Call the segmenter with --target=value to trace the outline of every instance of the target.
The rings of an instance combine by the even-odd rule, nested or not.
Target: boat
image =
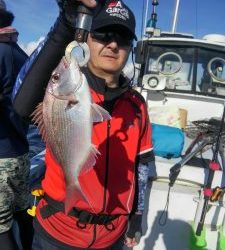
[[[179,0],[176,4],[172,32],[162,32],[156,26],[157,15],[155,10],[159,2],[152,0],[153,11],[150,19],[147,23],[145,35],[137,43],[135,50],[135,62],[138,68],[138,84],[137,89],[143,96],[147,103],[150,119],[154,127],[171,128],[171,133],[167,132],[164,139],[153,129],[153,143],[161,148],[165,144],[169,152],[170,145],[177,145],[181,151],[178,155],[173,152],[162,155],[160,149],[155,148],[156,158],[156,166],[150,170],[149,181],[145,203],[146,207],[143,222],[143,236],[139,245],[132,249],[137,250],[192,250],[196,249],[215,250],[225,250],[225,223],[223,190],[225,186],[224,141],[225,61],[225,36],[221,34],[209,34],[200,39],[196,39],[192,35],[184,33],[176,33],[175,29],[179,7]],[[184,136],[182,142],[178,135],[181,131]],[[178,129],[179,133],[172,134]],[[214,168],[212,163],[217,163]]]

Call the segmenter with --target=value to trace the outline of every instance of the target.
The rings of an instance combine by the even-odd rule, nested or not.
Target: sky
[[[15,16],[15,20],[13,26],[19,30],[19,43],[29,54],[46,35],[53,24],[58,14],[58,8],[55,0],[5,0],[7,7],[7,9],[13,12]],[[210,33],[225,34],[225,21],[224,17],[225,5],[225,0],[180,0],[178,19],[176,32],[180,32],[193,34],[196,38],[200,38],[205,35]],[[157,15],[157,27],[161,29],[161,31],[171,31],[176,1],[174,0],[158,0],[159,4],[156,9]],[[136,33],[139,39],[142,34],[143,20],[145,20],[146,10],[146,4],[147,0],[124,0],[127,5],[132,9],[135,15],[137,24],[136,27]],[[151,15],[152,9],[151,0],[149,0],[148,17]]]

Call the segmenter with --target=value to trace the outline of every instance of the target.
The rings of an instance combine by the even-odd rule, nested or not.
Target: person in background
[[[34,124],[30,124],[29,127],[27,135],[27,139],[29,144],[29,156],[30,160],[45,149],[45,144],[42,139],[40,133],[38,129]]]
[[[12,105],[11,96],[15,81],[18,73],[27,58],[27,56],[17,44],[18,31],[11,26],[15,15],[6,9],[6,5],[4,1],[0,0],[0,248],[6,250],[13,250],[18,249],[12,233],[12,229],[13,219],[16,219],[19,227],[21,240],[24,250],[28,250],[31,249],[32,237],[33,233],[32,220],[25,210],[29,207],[28,197],[30,192],[29,187],[29,174],[30,164],[28,154],[29,149],[26,137],[28,125],[14,112]]]
[[[123,76],[122,71],[132,50],[133,41],[136,37],[135,32],[135,18],[133,13],[123,1],[112,0],[102,1],[97,7],[94,0],[81,0],[87,7],[96,7],[91,30],[87,42],[90,49],[90,59],[86,67],[81,68],[88,81],[93,101],[107,110],[111,115],[113,119],[101,123],[93,124],[93,131],[92,142],[101,153],[93,169],[78,178],[82,189],[92,206],[91,208],[87,202],[81,200],[77,202],[75,207],[66,215],[64,211],[65,189],[64,175],[61,167],[54,158],[47,144],[46,149],[46,171],[42,186],[45,194],[38,204],[34,224],[35,231],[32,250],[72,250],[91,249],[118,250],[122,249],[124,244],[131,248],[139,243],[141,235],[142,216],[144,209],[145,192],[149,170],[148,163],[154,161],[154,157],[151,138],[151,126],[148,116],[146,104],[142,96],[132,88],[129,80]],[[43,99],[46,87],[53,71],[64,55],[66,47],[74,38],[74,24],[77,2],[73,0],[57,0],[60,10],[60,14],[54,26],[48,34],[46,39],[31,56],[19,75],[13,96],[14,108],[25,119],[31,119],[31,115],[37,106]]]

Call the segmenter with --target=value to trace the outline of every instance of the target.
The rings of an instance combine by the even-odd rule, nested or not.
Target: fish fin
[[[92,168],[96,163],[96,162],[97,155],[100,155],[100,153],[96,147],[96,146],[92,144],[91,146],[87,157],[83,164],[79,173],[79,175],[82,175],[86,173],[92,169]]]
[[[91,108],[91,113],[92,121],[95,122],[101,122],[105,120],[110,120],[111,118],[111,117],[108,111],[103,108],[97,104],[96,103],[92,103]]]
[[[72,208],[76,206],[77,202],[81,200],[89,202],[87,200],[87,199],[82,191],[78,180],[77,180],[75,185],[68,185],[66,188],[65,208],[65,213],[68,214]]]
[[[31,115],[32,119],[32,122],[36,125],[37,125],[39,132],[41,135],[44,142],[48,141],[47,140],[46,132],[44,124],[43,113],[43,103],[41,103],[43,102],[39,103]]]

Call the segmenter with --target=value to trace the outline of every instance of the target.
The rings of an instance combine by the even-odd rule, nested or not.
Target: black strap
[[[121,216],[117,214],[115,215],[101,214],[97,214],[91,213],[87,211],[78,209],[74,207],[68,214],[69,216],[73,216],[79,219],[77,224],[91,224],[106,225],[110,224],[113,220]],[[47,203],[47,204],[43,206],[40,210],[41,215],[43,219],[45,219],[58,212],[64,212],[64,204],[63,202],[59,202],[53,199],[46,195],[45,194],[44,199]]]

